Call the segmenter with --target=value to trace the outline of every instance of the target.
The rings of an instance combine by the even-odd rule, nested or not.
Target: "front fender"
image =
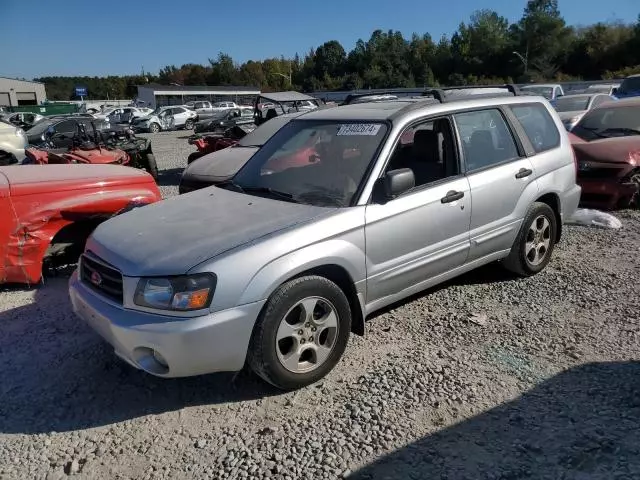
[[[366,272],[365,252],[354,243],[345,239],[332,239],[296,250],[267,264],[256,273],[241,293],[238,305],[247,304],[266,299],[282,284],[301,273],[314,268],[330,265],[335,265],[345,270],[354,282],[358,295],[364,300]]]

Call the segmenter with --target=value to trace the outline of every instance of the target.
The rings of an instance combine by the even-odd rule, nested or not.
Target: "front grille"
[[[123,283],[122,274],[116,269],[99,260],[94,257],[83,253],[81,260],[81,280],[89,287],[93,290],[121,304],[123,303]]]

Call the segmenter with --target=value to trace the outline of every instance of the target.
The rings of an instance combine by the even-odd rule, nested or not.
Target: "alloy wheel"
[[[339,323],[338,314],[334,306],[327,299],[320,297],[307,297],[297,302],[285,315],[281,320],[276,335],[275,346],[278,359],[283,367],[292,373],[305,373],[315,370],[325,363],[329,357],[336,343],[338,337]]]

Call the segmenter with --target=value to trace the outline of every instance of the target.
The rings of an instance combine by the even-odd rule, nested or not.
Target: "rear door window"
[[[532,104],[512,106],[511,109],[514,114],[525,131],[536,153],[538,153],[558,147],[560,143],[560,134],[556,125],[546,108],[540,104]]]
[[[508,126],[500,111],[496,109],[488,109],[476,111],[460,113],[454,115],[456,126],[461,137],[467,170],[472,171],[489,167],[519,158],[518,149]]]

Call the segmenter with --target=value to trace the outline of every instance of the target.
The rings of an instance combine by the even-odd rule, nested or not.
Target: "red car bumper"
[[[610,210],[620,207],[626,207],[629,203],[639,187],[632,183],[622,183],[618,177],[610,180],[590,180],[578,179],[578,183],[582,189],[580,205],[589,208],[596,208]]]

